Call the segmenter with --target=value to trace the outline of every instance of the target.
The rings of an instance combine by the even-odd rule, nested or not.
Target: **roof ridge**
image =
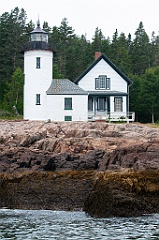
[[[80,75],[76,78],[74,82],[77,83],[93,68],[101,59],[103,59],[119,74],[130,86],[132,83],[132,81],[117,67],[103,52],[87,69]]]

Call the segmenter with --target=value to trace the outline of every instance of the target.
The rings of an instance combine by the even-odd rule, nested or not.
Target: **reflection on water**
[[[6,240],[7,239],[24,240],[30,239],[32,240],[36,239],[40,239],[69,240],[97,240],[95,239],[102,240],[111,239],[115,240],[132,239],[145,240],[154,239],[159,240],[159,214],[151,215],[146,215],[141,217],[135,218],[111,218],[107,219],[99,218],[101,219],[92,218],[87,215],[83,212],[70,212],[60,211],[38,210],[16,210],[0,209],[0,239]]]

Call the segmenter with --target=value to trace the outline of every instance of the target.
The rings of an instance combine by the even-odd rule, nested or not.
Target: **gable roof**
[[[104,54],[101,54],[99,58],[97,58],[83,73],[73,82],[78,83],[93,67],[102,59],[103,59],[118,73],[128,84],[129,85],[133,84],[132,83],[132,81],[119,69],[116,65],[112,63],[110,59]]]
[[[77,85],[68,79],[53,79],[51,84],[49,88],[46,92],[47,95],[87,95],[89,94]]]

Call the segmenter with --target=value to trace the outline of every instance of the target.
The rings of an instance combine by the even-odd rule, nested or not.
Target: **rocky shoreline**
[[[124,216],[133,216],[152,213],[159,213],[159,150],[158,146],[159,140],[159,129],[147,127],[140,124],[112,124],[101,122],[54,122],[30,121],[0,121],[0,207],[18,208],[25,209],[83,210],[96,217]]]

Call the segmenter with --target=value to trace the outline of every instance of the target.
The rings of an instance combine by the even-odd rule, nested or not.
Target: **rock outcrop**
[[[159,129],[146,127],[142,125],[130,124],[111,124],[100,122],[58,122],[49,123],[34,121],[0,121],[0,172],[12,172],[21,170],[45,170],[49,171],[62,170],[98,170],[102,171],[109,170],[119,170],[125,168],[130,168],[136,170],[152,170],[159,169],[159,150],[158,146],[159,140]]]
[[[125,171],[121,173],[109,172],[104,172],[97,174],[96,179],[93,190],[89,194],[87,198],[86,196],[84,207],[84,211],[89,213],[91,216],[100,217],[125,217],[140,216],[144,214],[150,214],[159,213],[159,171],[130,172]]]
[[[95,173],[92,171],[75,171],[53,172],[34,172],[28,171],[30,172],[19,172],[8,174],[0,174],[0,208],[3,207],[21,209],[40,209],[63,210],[82,210],[84,206],[84,202],[90,191],[92,191],[94,184],[94,177]]]
[[[0,121],[0,207],[8,207],[28,209],[60,209],[65,210],[84,209],[93,216],[103,217],[116,216],[134,216],[147,213],[159,212],[159,156],[159,129],[155,128],[151,128],[140,124],[111,124],[104,122],[53,122],[31,121]]]

